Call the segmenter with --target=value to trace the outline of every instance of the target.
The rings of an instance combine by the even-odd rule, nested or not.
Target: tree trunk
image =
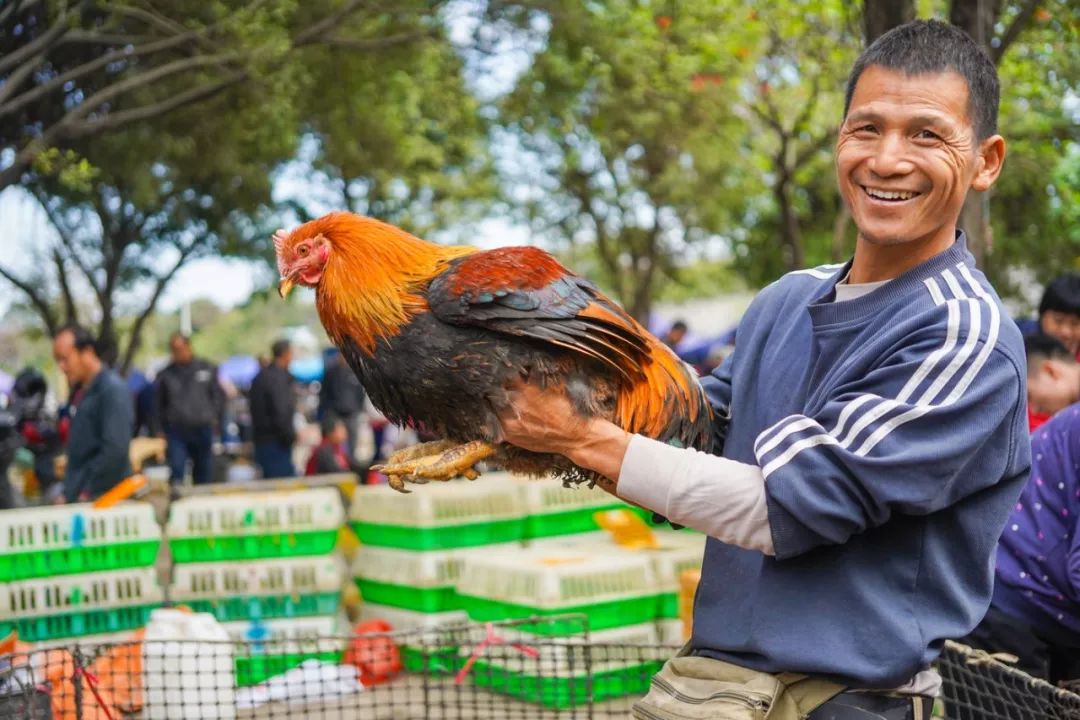
[[[991,53],[995,52],[991,42],[994,37],[994,26],[1001,12],[1001,0],[951,0],[949,21],[965,31],[980,45]],[[985,193],[969,191],[959,219],[959,227],[965,231],[969,248],[976,260],[978,267],[984,268],[986,260],[991,251],[992,240],[990,232],[989,211],[989,196]]]
[[[958,223],[959,228],[965,232],[968,242],[968,248],[972,253],[979,268],[985,269],[985,264],[994,247],[989,215],[989,193],[970,190],[966,199]]]
[[[864,33],[867,46],[878,37],[892,28],[914,19],[915,15],[914,0],[865,0],[864,7]]]
[[[780,211],[782,252],[786,271],[798,270],[805,266],[805,257],[798,219],[790,197],[790,179],[782,178],[774,187],[774,194]]]
[[[850,254],[849,245],[847,238],[851,217],[850,211],[846,203],[841,200],[839,209],[835,216],[833,228],[833,235],[830,254],[831,262],[838,263],[845,261]]]

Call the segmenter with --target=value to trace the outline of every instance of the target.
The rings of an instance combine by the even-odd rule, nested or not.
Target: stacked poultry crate
[[[647,558],[651,565],[659,596],[656,618],[657,632],[661,645],[676,646],[683,644],[684,632],[683,622],[680,618],[680,579],[685,571],[700,571],[706,539],[703,534],[669,530],[655,530],[650,534],[653,542],[647,545],[625,546],[617,544],[608,533],[598,532],[552,537],[536,543],[535,547],[548,550],[569,549],[585,551],[598,555],[621,554],[635,554]]]
[[[470,619],[481,622],[526,619],[534,619],[518,626],[511,644],[528,648],[531,637],[537,643],[532,653],[501,650],[476,660],[470,675],[476,685],[550,707],[571,707],[585,702],[644,692],[662,660],[655,625],[660,598],[651,560],[643,554],[552,548],[532,548],[524,550],[493,552],[467,557],[458,581],[458,595]],[[626,652],[627,646],[636,646],[636,651]]]
[[[151,611],[163,602],[154,564],[161,541],[161,531],[150,504],[130,502],[99,510],[84,504],[0,511],[0,638],[14,631],[22,642],[42,642],[107,635],[112,637],[143,627]]]
[[[524,537],[527,542],[550,537],[557,537],[597,531],[601,528],[595,516],[599,512],[629,508],[630,506],[597,487],[582,485],[566,487],[552,478],[536,479],[513,477],[510,481],[515,483],[520,493],[525,513]]]
[[[428,485],[412,494],[401,494],[385,486],[362,486],[355,491],[350,512],[351,525],[361,542],[352,567],[354,580],[362,596],[361,617],[386,621],[396,630],[429,628],[436,635],[440,629],[467,620],[455,587],[465,558],[497,548],[518,548],[523,535],[524,519],[517,487],[504,479],[483,477],[473,482],[459,481]],[[422,653],[418,647],[402,647],[404,667],[411,670],[450,670],[458,650],[451,640],[434,652]],[[427,649],[440,644],[429,637],[424,644]]]
[[[173,502],[167,528],[168,540],[174,561],[170,601],[215,616],[238,642],[236,657],[237,685],[251,685],[309,659],[339,660],[344,649],[314,640],[337,634],[345,565],[333,549],[345,515],[338,490],[330,487],[303,490],[189,497]]]

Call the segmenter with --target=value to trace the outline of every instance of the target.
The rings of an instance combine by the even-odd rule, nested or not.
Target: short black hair
[[[91,348],[96,355],[100,356],[98,344],[96,339],[92,333],[86,328],[76,323],[69,323],[60,328],[54,336],[54,339],[65,333],[70,333],[73,338],[73,343],[76,350],[81,352]]]
[[[284,356],[288,352],[291,347],[291,343],[285,339],[275,341],[271,348],[272,358],[278,359]]]
[[[1076,315],[1080,315],[1080,273],[1068,273],[1059,276],[1050,282],[1045,289],[1037,312],[1040,316],[1048,311],[1053,311]]]
[[[338,425],[343,423],[342,419],[334,413],[328,412],[322,419],[320,422],[320,429],[322,437],[325,439],[336,429]]]
[[[1035,333],[1023,336],[1027,361],[1029,371],[1035,368],[1039,362],[1047,360],[1057,360],[1071,363],[1076,361],[1075,356],[1057,339],[1052,336],[1042,333]]]
[[[688,331],[688,326],[686,322],[682,320],[677,320],[671,325],[670,331],[680,330],[684,332]]]
[[[179,331],[175,331],[170,335],[169,340],[170,346],[172,342],[178,339],[182,341],[184,345],[190,347],[191,345],[191,340],[189,336],[184,333]]]
[[[981,47],[964,31],[952,25],[937,20],[915,20],[894,28],[882,35],[860,54],[852,69],[847,82],[843,117],[847,116],[858,79],[866,68],[875,65],[900,72],[910,76],[954,72],[962,76],[967,84],[969,95],[967,112],[979,141],[984,140],[997,132],[1000,85],[996,67],[985,50]]]

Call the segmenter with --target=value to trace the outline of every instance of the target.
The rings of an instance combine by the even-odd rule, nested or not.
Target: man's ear
[[[978,149],[977,168],[971,184],[972,189],[979,191],[986,191],[994,184],[1002,169],[1006,153],[1006,144],[1004,138],[999,135],[994,135],[981,142]]]

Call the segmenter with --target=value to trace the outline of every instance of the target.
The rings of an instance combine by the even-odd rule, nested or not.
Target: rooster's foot
[[[387,474],[390,487],[401,492],[409,492],[405,487],[405,482],[418,483],[422,484],[432,480],[446,481],[454,477],[461,476],[471,480],[479,476],[479,472],[472,466],[496,453],[494,446],[482,441],[472,441],[458,446],[449,441],[437,441],[399,451],[392,456],[386,464],[375,466],[371,469]]]

